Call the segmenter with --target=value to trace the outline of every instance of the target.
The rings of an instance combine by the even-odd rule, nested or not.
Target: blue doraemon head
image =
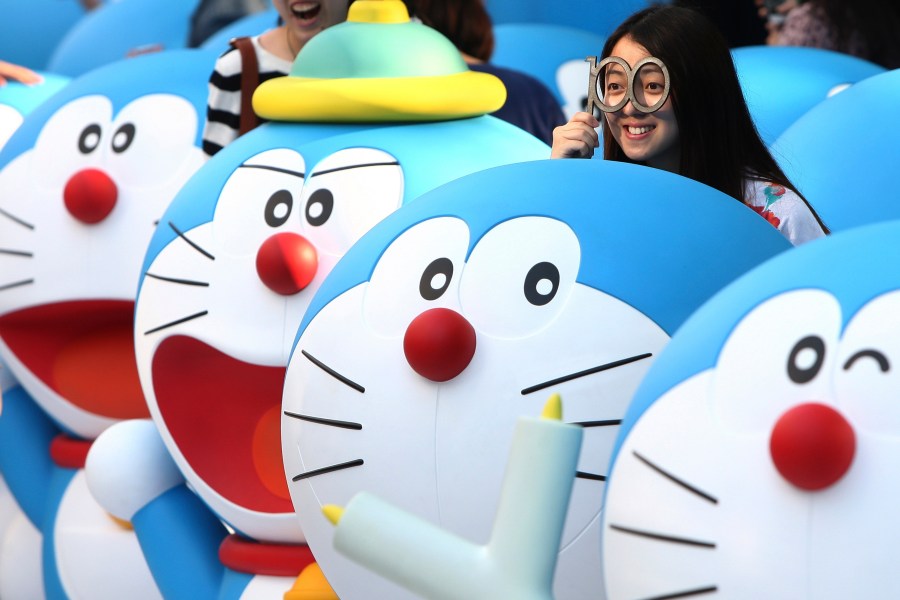
[[[440,184],[484,167],[547,156],[548,147],[528,134],[500,120],[486,116],[449,122],[372,124],[325,124],[270,122],[245,135],[216,154],[183,189],[161,221],[147,253],[136,312],[136,346],[144,393],[169,450],[192,486],[214,511],[238,530],[255,539],[288,542],[302,541],[284,478],[279,443],[281,388],[293,337],[309,301],[335,263],[363,233],[402,204]],[[217,416],[209,426],[197,427],[198,420],[214,412]]]
[[[514,423],[518,415],[538,413],[551,391],[562,392],[567,420],[588,426],[557,573],[557,598],[588,598],[601,586],[595,536],[606,461],[618,424],[633,390],[658,351],[689,313],[733,276],[789,246],[777,231],[740,203],[692,180],[644,167],[604,161],[543,161],[489,169],[451,182],[389,216],[351,249],[325,282],[304,317],[285,380],[282,444],[292,498],[310,545],[330,582],[341,597],[407,598],[407,593],[334,554],[331,526],[320,513],[320,504],[346,504],[357,491],[366,490],[479,544],[491,527]]]
[[[764,142],[770,145],[798,119],[811,109],[831,96],[867,78],[885,72],[883,67],[857,57],[818,48],[782,46],[751,46],[734,49],[732,54],[743,92],[755,124]]]
[[[900,411],[896,401],[900,341],[900,277],[894,267],[900,259],[900,222],[890,222],[841,233],[770,260],[718,294],[688,320],[647,375],[623,423],[618,451],[611,469],[603,527],[603,552],[609,598],[662,597],[680,592],[716,589],[720,595],[760,598],[871,598],[892,596],[899,583],[890,553],[897,537],[892,474],[900,465]]]
[[[794,184],[802,191],[833,232],[875,222],[900,218],[900,204],[896,200],[896,169],[900,161],[900,119],[894,118],[900,98],[900,71],[895,70],[871,77],[818,105],[803,116],[781,135],[773,146],[773,152]],[[857,121],[849,116],[862,110],[867,114],[878,115],[878,127],[860,126]]]
[[[101,66],[127,58],[153,52],[184,49],[187,43],[192,14],[199,0],[130,0],[126,2],[108,2],[79,20],[66,34],[53,51],[46,68],[53,72],[75,77]]]
[[[182,51],[132,59],[99,69],[77,79],[31,112],[0,153],[0,238],[3,242],[0,290],[0,351],[17,378],[41,406],[69,431],[91,439],[116,419],[147,415],[133,363],[132,320],[140,263],[156,224],[173,195],[205,159],[199,147],[207,91],[205,81],[214,60],[213,54],[197,51]]]

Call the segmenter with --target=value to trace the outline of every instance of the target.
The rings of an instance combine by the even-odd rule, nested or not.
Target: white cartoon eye
[[[900,431],[900,399],[897,392],[900,387],[900,371],[897,362],[900,355],[900,292],[895,291],[875,298],[854,315],[845,329],[837,359],[837,370],[835,376],[835,392],[838,403],[855,425],[871,431],[897,436]]]
[[[464,221],[450,217],[440,217],[419,223],[401,234],[384,252],[374,270],[367,288],[364,303],[364,314],[367,324],[377,333],[391,337],[401,335],[412,320],[423,312],[433,308],[458,307],[458,283],[469,241],[468,227]]]
[[[214,214],[213,224],[217,247],[225,254],[240,256],[255,254],[264,240],[281,231],[300,232],[300,224],[296,217],[304,180],[305,163],[303,157],[294,150],[281,148],[266,151],[251,157],[235,170],[224,184]]]
[[[478,241],[467,261],[466,268],[460,284],[460,302],[465,315],[476,329],[498,337],[512,338],[534,332],[553,320],[562,309],[575,283],[580,263],[580,246],[576,234],[564,222],[544,217],[521,217],[501,223],[492,229]]]
[[[192,104],[183,98],[168,94],[152,94],[137,99],[125,106],[116,117],[106,138],[109,147],[107,156],[110,172],[120,184],[151,187],[161,186],[177,174],[191,152],[195,151],[198,117]]]
[[[736,326],[722,348],[714,373],[713,394],[716,413],[726,427],[734,431],[754,432],[767,431],[790,408],[803,403],[828,403],[831,397],[831,388],[841,323],[840,305],[831,294],[817,290],[798,290],[779,295],[759,305]]]
[[[396,158],[382,151],[368,148],[353,148],[342,150],[329,156],[317,164],[309,173],[298,206],[303,223],[303,234],[316,244],[318,251],[340,257],[369,229],[401,205],[403,194],[403,173]]]
[[[33,174],[32,180],[38,185],[54,188],[61,188],[66,185],[72,175],[84,169],[98,165],[105,156],[102,140],[108,137],[112,112],[112,105],[106,97],[96,95],[79,98],[62,107],[51,116],[43,127],[35,144],[32,164]]]

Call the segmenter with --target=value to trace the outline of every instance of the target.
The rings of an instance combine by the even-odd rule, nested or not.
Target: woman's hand
[[[5,85],[9,79],[15,80],[25,84],[35,84],[44,81],[42,77],[28,68],[0,60],[0,86]]]
[[[596,128],[600,126],[600,122],[592,115],[586,112],[577,112],[567,124],[555,128],[553,134],[551,158],[592,158],[595,148],[599,147],[599,136]]]

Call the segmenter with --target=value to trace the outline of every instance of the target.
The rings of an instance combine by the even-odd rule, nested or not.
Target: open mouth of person
[[[134,302],[114,300],[78,300],[34,306],[0,316],[0,335],[10,349],[32,374],[61,397],[84,411],[103,417],[115,419],[146,418],[149,414],[140,385],[134,352],[133,329]]]
[[[627,136],[632,139],[639,139],[645,137],[655,129],[656,125],[643,125],[639,126],[622,126]]]
[[[321,11],[321,6],[319,3],[299,2],[300,3],[295,3],[290,6],[290,11],[295,18],[303,22],[309,22],[314,20],[318,16]]]
[[[282,461],[280,423],[283,384],[286,368],[262,366],[238,360],[203,342],[187,336],[171,336],[158,346],[152,360],[152,379],[156,403],[168,430],[185,459],[203,481],[224,498],[248,510],[267,513],[293,513]]]

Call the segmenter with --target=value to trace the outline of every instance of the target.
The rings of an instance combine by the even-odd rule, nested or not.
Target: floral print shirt
[[[795,246],[825,235],[824,231],[807,205],[796,193],[779,184],[752,179],[748,179],[745,184],[745,204],[764,218],[777,229]]]

